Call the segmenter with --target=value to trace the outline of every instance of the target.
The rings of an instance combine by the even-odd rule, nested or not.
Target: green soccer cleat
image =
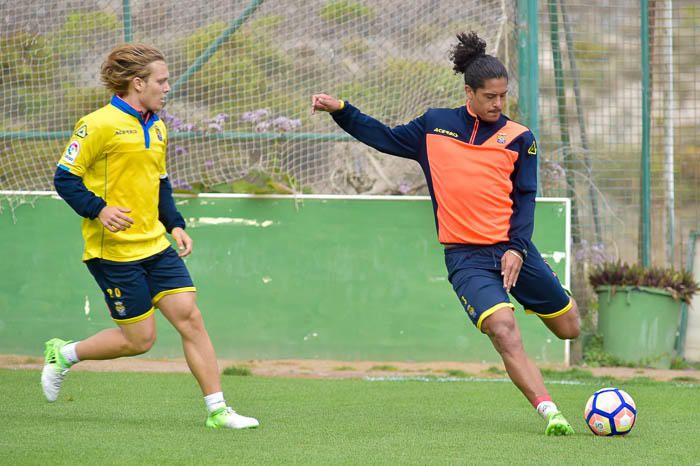
[[[50,402],[54,402],[57,398],[61,388],[64,379],[69,370],[71,364],[66,360],[60,352],[61,348],[70,341],[54,338],[46,342],[44,355],[45,357],[45,363],[42,370],[41,381],[42,386],[45,397]]]
[[[547,415],[548,423],[545,430],[545,434],[548,436],[562,436],[573,435],[574,431],[570,424],[564,417],[561,412],[557,411],[553,411]]]
[[[253,418],[240,415],[228,406],[217,410],[208,415],[205,426],[213,428],[223,428],[238,429],[255,428],[259,426],[258,420]]]

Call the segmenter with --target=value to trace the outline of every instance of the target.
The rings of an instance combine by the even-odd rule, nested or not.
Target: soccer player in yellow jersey
[[[195,288],[182,258],[192,251],[193,242],[186,232],[184,219],[176,209],[166,170],[167,129],[156,113],[163,107],[170,88],[168,69],[162,52],[150,46],[141,44],[126,44],[113,49],[101,67],[101,80],[115,94],[108,105],[80,119],[58,165],[54,179],[57,192],[83,218],[82,229],[85,247],[82,259],[102,290],[116,328],[103,330],[81,341],[66,341],[54,338],[46,342],[45,359],[41,380],[45,396],[50,403],[56,400],[65,376],[71,366],[83,360],[102,360],[143,354],[151,348],[156,338],[155,308],[159,309],[181,335],[186,360],[203,393],[208,412],[206,426],[216,428],[250,428],[260,425],[256,419],[239,415],[226,404],[222,391],[216,356],[196,301]],[[173,238],[181,252],[174,251],[165,235],[166,230]]]

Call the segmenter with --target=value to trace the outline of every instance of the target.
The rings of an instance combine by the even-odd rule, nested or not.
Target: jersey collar
[[[133,116],[139,120],[142,124],[147,125],[159,120],[158,115],[149,111],[145,115],[138,111],[132,107],[125,101],[116,95],[113,95],[110,103],[114,106],[126,113]]]
[[[478,119],[478,117],[473,111],[471,107],[470,101],[467,101],[466,104],[466,109],[468,114],[472,117],[476,119]]]
[[[470,101],[466,101],[466,114],[475,120],[479,121],[480,124],[488,127],[492,126],[497,125],[503,126],[508,119],[503,113],[500,114],[499,119],[495,122],[490,123],[485,121],[478,117],[478,115],[471,109]]]

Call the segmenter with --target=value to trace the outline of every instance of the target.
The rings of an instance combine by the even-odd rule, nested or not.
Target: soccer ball
[[[629,394],[622,390],[617,388],[604,388],[597,391],[588,399],[585,409],[584,418],[588,426],[595,435],[604,436],[624,435],[630,432],[635,423],[637,410],[635,403]]]

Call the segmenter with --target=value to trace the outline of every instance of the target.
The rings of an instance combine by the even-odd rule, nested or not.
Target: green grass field
[[[615,383],[633,396],[639,408],[637,423],[629,436],[618,438],[597,438],[589,432],[581,416],[588,396],[609,381],[589,380],[549,385],[552,394],[577,431],[574,437],[550,438],[543,436],[544,424],[511,383],[500,381],[375,381],[359,379],[297,379],[223,376],[226,399],[242,413],[259,418],[262,427],[248,431],[214,431],[204,428],[204,405],[193,378],[186,374],[76,372],[69,375],[58,402],[48,405],[41,392],[38,370],[0,370],[0,464],[14,465],[103,464],[153,465],[204,464],[288,465],[445,464],[649,464],[700,465],[700,385],[642,380]]]

